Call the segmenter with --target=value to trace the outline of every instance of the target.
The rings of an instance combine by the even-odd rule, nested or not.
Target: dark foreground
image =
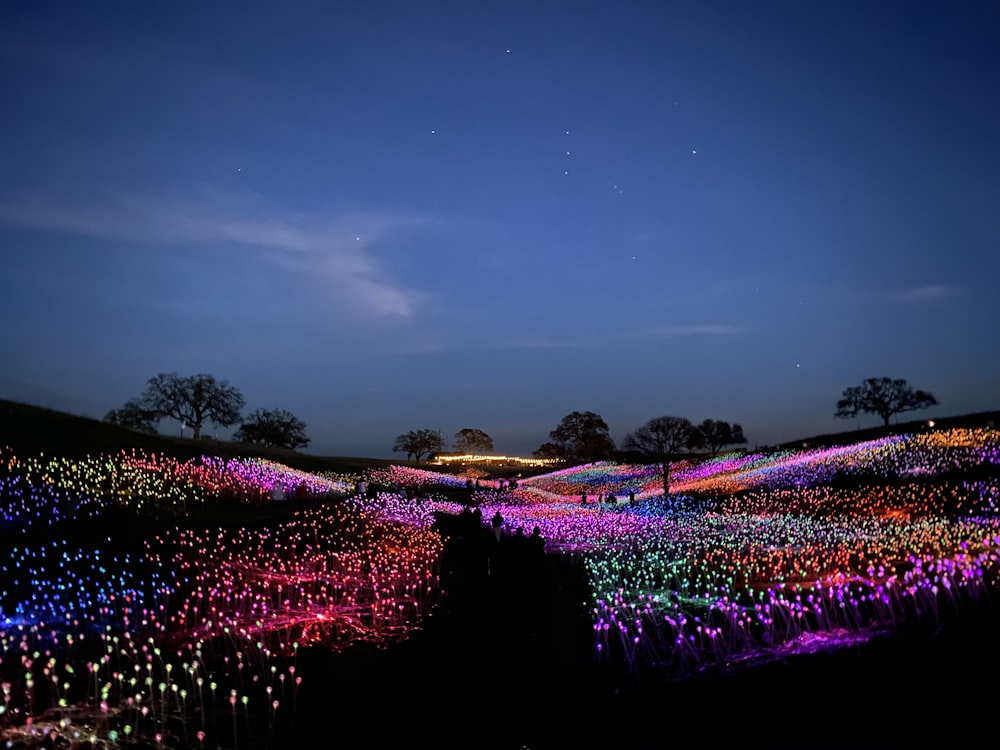
[[[191,747],[254,750],[293,748],[446,748],[540,750],[551,748],[876,747],[995,747],[1000,727],[1000,616],[995,598],[957,613],[942,611],[935,631],[925,625],[856,647],[796,656],[654,686],[648,676],[638,685],[626,679],[621,667],[595,662],[584,571],[559,554],[528,558],[512,555],[512,546],[489,546],[494,556],[489,567],[448,516],[438,520],[447,541],[442,566],[444,598],[421,628],[404,641],[384,649],[352,645],[340,654],[317,648],[299,648],[295,674],[303,679],[296,695],[281,694],[283,709],[271,718],[218,708],[208,718],[205,742],[198,742],[186,731],[154,743],[147,738],[123,744],[141,750]],[[19,743],[5,745],[16,750],[41,747],[92,748],[67,742]]]
[[[723,674],[704,675],[657,687],[623,687],[618,671],[594,662],[582,571],[549,554],[541,570],[505,568],[504,575],[481,576],[467,569],[465,556],[452,539],[446,563],[447,601],[423,629],[405,642],[382,651],[312,652],[300,653],[299,670],[304,678],[292,726],[271,735],[270,747],[578,748],[880,746],[962,747],[991,746],[1000,734],[1000,646],[1000,622],[995,603],[957,617],[942,616],[942,627],[934,634],[925,629],[853,648],[800,656]]]

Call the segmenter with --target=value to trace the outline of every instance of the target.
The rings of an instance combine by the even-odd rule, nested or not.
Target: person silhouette
[[[495,539],[498,544],[500,542],[503,522],[503,518],[499,510],[497,510],[492,519],[492,526]]]
[[[516,530],[513,539],[512,550],[515,569],[517,573],[522,574],[526,572],[528,560],[528,537],[525,535],[523,527],[519,526]]]
[[[544,548],[545,540],[541,535],[539,526],[535,526],[527,541],[528,552],[533,563],[544,555]]]
[[[527,576],[529,585],[533,596],[543,596],[545,585],[545,541],[541,534],[539,526],[535,526],[526,541],[524,570]]]

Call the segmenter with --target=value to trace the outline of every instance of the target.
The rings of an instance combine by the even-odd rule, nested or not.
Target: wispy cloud
[[[256,196],[231,195],[206,189],[193,197],[155,199],[116,196],[88,205],[71,205],[40,201],[0,202],[0,222],[46,231],[157,245],[231,243],[253,249],[264,260],[285,271],[305,273],[323,282],[338,300],[358,312],[378,317],[409,318],[415,313],[423,295],[395,281],[370,253],[372,245],[432,222],[428,217],[386,213],[358,213],[333,217],[295,215],[279,211]]]
[[[525,349],[542,350],[540,349],[583,349],[591,347],[594,342],[575,339],[570,336],[564,337],[556,336],[542,337],[534,335],[516,337],[505,340],[498,340],[486,343],[484,348],[498,350]]]
[[[744,332],[741,327],[723,324],[696,324],[694,325],[668,325],[657,327],[609,333],[599,336],[582,337],[576,333],[565,336],[551,335],[524,336],[490,343],[489,348],[500,349],[573,349],[584,350],[594,348],[604,348],[609,345],[628,344],[651,338],[661,338],[735,335]]]
[[[892,296],[894,300],[899,302],[914,303],[934,301],[949,298],[962,294],[963,290],[958,287],[946,285],[924,285],[926,286],[915,287],[907,289],[896,290]]]
[[[707,335],[711,336],[722,335],[733,335],[742,333],[743,329],[739,327],[725,324],[695,324],[693,325],[669,325],[645,329],[636,332],[635,336],[650,337],[682,337]]]

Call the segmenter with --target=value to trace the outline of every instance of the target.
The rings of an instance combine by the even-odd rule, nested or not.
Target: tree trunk
[[[193,439],[196,440],[200,439],[201,430],[205,417],[206,411],[204,407],[200,407],[194,403],[193,408],[194,424],[192,425],[193,431]]]

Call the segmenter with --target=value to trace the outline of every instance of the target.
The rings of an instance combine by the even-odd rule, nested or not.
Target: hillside
[[[395,464],[417,466],[409,461],[360,457],[327,457],[280,449],[272,449],[203,437],[199,440],[163,435],[146,435],[104,421],[14,401],[0,399],[0,448],[7,446],[24,455],[43,453],[71,458],[79,458],[135,449],[150,453],[164,453],[182,461],[210,454],[224,458],[259,457],[270,459],[304,471],[329,471],[346,474],[359,473],[367,469]],[[777,450],[798,450],[805,446],[816,448],[850,444],[893,434],[916,433],[927,429],[928,419],[919,419],[890,425],[889,429],[874,427],[802,438],[769,448],[761,446],[760,451]],[[938,429],[985,427],[1000,424],[1000,411],[988,411],[934,419]],[[495,476],[507,477],[539,473],[520,467],[494,467]],[[448,472],[447,467],[436,470]]]
[[[103,421],[46,408],[7,400],[0,400],[0,447],[6,446],[21,454],[32,455],[43,453],[70,458],[80,458],[134,449],[149,453],[163,453],[184,461],[210,454],[224,458],[243,457],[258,457],[270,459],[304,471],[329,471],[348,474],[360,472],[368,468],[400,463],[382,459],[343,457],[320,457],[289,450],[267,448],[206,438],[198,440],[161,435],[147,435]]]
[[[946,429],[994,427],[1000,423],[1000,411],[993,410],[949,417],[937,417],[932,420],[926,418],[891,424],[888,428],[878,426],[835,433],[829,433],[807,438],[789,441],[778,446],[779,449],[798,450],[805,445],[811,448],[816,448],[850,444],[875,439],[889,435],[910,434],[922,432],[928,429],[931,420],[935,429]]]

